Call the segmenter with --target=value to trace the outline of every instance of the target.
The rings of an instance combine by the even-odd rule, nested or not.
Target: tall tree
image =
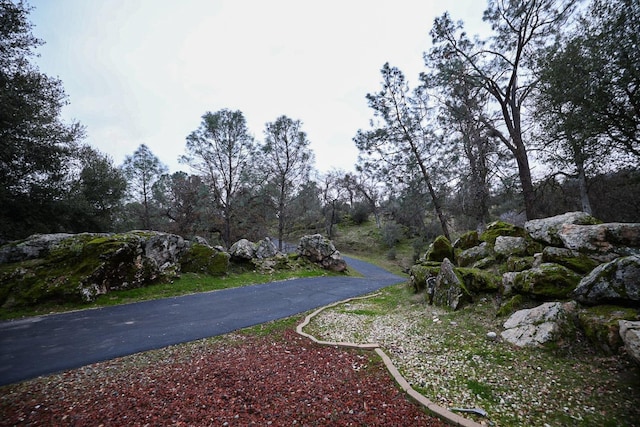
[[[590,6],[585,15],[563,43],[550,49],[541,59],[540,89],[537,97],[536,114],[542,124],[540,139],[547,160],[562,174],[577,179],[579,189],[581,209],[591,213],[591,203],[588,193],[588,175],[594,176],[599,172],[611,173],[611,165],[616,165],[616,159],[626,158],[636,165],[640,155],[640,55],[637,50],[640,39],[640,3],[627,0],[602,1],[596,0]]]
[[[305,132],[301,131],[301,121],[293,120],[285,116],[281,116],[274,121],[266,124],[265,133],[265,141],[262,147],[266,171],[275,190],[275,200],[277,208],[276,214],[278,221],[278,240],[279,250],[282,251],[283,241],[290,226],[291,216],[289,205],[302,184],[308,181],[313,164],[314,156]]]
[[[496,103],[497,109],[495,117],[485,119],[485,124],[512,154],[517,164],[527,218],[536,217],[534,188],[531,173],[523,115],[526,111],[526,103],[536,86],[535,57],[540,50],[554,41],[559,31],[570,16],[575,4],[580,0],[490,0],[482,18],[491,24],[493,32],[487,41],[468,39],[461,23],[454,24],[447,12],[435,20],[431,33],[434,46],[428,55],[430,61],[441,62],[456,59],[467,64],[470,77],[479,82]]]
[[[236,202],[242,193],[243,188],[250,183],[256,149],[253,137],[249,133],[243,112],[223,109],[214,113],[208,112],[203,115],[200,126],[186,138],[186,155],[182,156],[181,161],[187,164],[201,175],[212,192],[215,205],[223,217],[224,225],[222,232],[222,237],[226,245],[230,246],[234,237],[233,226],[235,217],[239,213],[236,208]]]
[[[69,194],[69,200],[70,210],[76,212],[76,219],[72,225],[74,231],[79,232],[91,231],[104,232],[113,230],[115,220],[121,208],[126,195],[127,182],[121,170],[114,165],[111,158],[89,146],[83,146],[76,152],[79,174],[73,181]]]
[[[430,171],[429,158],[434,154],[437,143],[437,138],[433,130],[433,118],[426,91],[420,86],[411,94],[403,73],[395,67],[391,67],[387,62],[382,69],[382,89],[379,93],[366,95],[370,106],[374,111],[374,116],[380,120],[375,129],[367,131],[359,130],[354,140],[359,150],[367,155],[375,155],[373,162],[368,162],[367,167],[381,166],[382,175],[391,176],[390,171],[401,174],[398,179],[405,179],[417,170],[429,194],[444,235],[450,237],[447,222]]]
[[[56,205],[67,192],[68,157],[73,153],[76,143],[83,135],[83,128],[77,123],[66,124],[60,119],[60,111],[67,101],[61,81],[42,74],[31,61],[37,47],[44,43],[32,35],[32,26],[28,19],[29,9],[23,1],[0,0],[0,202],[3,207],[0,217],[0,238],[18,238],[30,233],[58,231],[62,228],[57,222]]]
[[[459,172],[458,196],[465,201],[462,205],[462,211],[476,221],[472,226],[479,230],[483,230],[489,218],[490,179],[493,167],[497,159],[497,145],[491,131],[484,123],[488,121],[487,109],[489,96],[479,82],[469,76],[468,65],[457,59],[452,59],[437,63],[433,71],[421,74],[422,83],[437,94],[440,112],[438,117],[447,149],[446,155],[452,159],[449,164]]]
[[[132,156],[127,156],[124,161],[122,168],[124,174],[129,182],[129,190],[132,198],[141,204],[142,208],[141,216],[142,224],[145,229],[152,229],[152,218],[153,185],[168,169],[152,152],[145,144],[141,144],[137,149]]]

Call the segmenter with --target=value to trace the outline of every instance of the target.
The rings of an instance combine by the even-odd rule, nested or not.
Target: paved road
[[[337,301],[372,292],[403,280],[399,277],[368,263],[345,257],[349,266],[363,274],[364,278],[342,277],[307,278],[283,281],[139,303],[10,321],[0,322],[0,385],[5,385],[126,355],[227,333],[235,330],[304,312]]]

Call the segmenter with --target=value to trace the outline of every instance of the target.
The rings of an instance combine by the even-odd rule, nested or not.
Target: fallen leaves
[[[196,344],[178,346],[162,350],[153,355],[143,354],[97,364],[65,373],[2,388],[0,400],[1,426],[18,425],[168,425],[206,425],[229,426],[264,425],[346,426],[350,425],[387,426],[391,425],[442,426],[440,421],[429,416],[397,389],[382,363],[369,353],[319,346],[301,338],[289,329],[279,335],[265,338],[237,336],[237,342],[227,340],[208,345]]]

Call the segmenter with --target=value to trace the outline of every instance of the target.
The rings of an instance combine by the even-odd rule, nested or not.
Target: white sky
[[[479,0],[385,0],[261,0],[29,0],[34,9],[30,15],[34,34],[47,43],[38,50],[40,71],[61,78],[70,103],[64,110],[64,118],[77,120],[87,127],[87,142],[112,157],[117,166],[143,142],[172,172],[190,169],[176,160],[185,152],[185,137],[198,127],[203,113],[225,108],[242,110],[252,134],[261,142],[265,125],[283,114],[302,122],[316,157],[316,166],[322,173],[334,168],[351,170],[356,161],[358,152],[352,140],[358,129],[368,127],[372,114],[364,95],[380,90],[380,68],[387,61],[403,70],[410,84],[415,84],[423,65],[422,53],[430,47],[430,31],[434,18],[449,10],[454,20],[463,19],[469,34],[477,34],[486,2]]]

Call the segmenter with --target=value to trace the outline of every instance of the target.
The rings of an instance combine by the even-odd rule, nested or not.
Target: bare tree
[[[430,170],[429,158],[433,155],[438,141],[433,129],[433,119],[427,93],[420,87],[411,93],[402,71],[386,63],[381,70],[383,88],[379,93],[367,95],[369,105],[374,111],[374,116],[380,119],[373,130],[358,132],[354,140],[359,150],[366,155],[375,155],[373,161],[365,162],[365,167],[379,167],[382,176],[392,177],[391,170],[400,175],[396,179],[403,180],[417,170],[429,194],[444,235],[450,237],[446,219],[438,195],[435,190]]]
[[[237,212],[235,203],[244,187],[249,184],[256,149],[253,137],[249,133],[244,116],[241,111],[231,111],[226,108],[214,113],[208,112],[202,116],[202,121],[198,129],[191,133],[187,138],[186,148],[187,154],[181,157],[181,161],[187,164],[200,173],[212,192],[214,204],[223,216],[224,226],[222,233],[222,238],[226,245],[231,245],[233,234],[233,223]]]
[[[291,219],[289,205],[292,199],[303,184],[308,181],[310,172],[313,166],[314,156],[305,133],[301,129],[301,121],[293,120],[285,116],[280,116],[275,122],[267,123],[265,130],[265,141],[262,149],[268,180],[274,185],[277,210],[276,214],[278,221],[278,242],[279,250],[282,251],[283,241]]]

